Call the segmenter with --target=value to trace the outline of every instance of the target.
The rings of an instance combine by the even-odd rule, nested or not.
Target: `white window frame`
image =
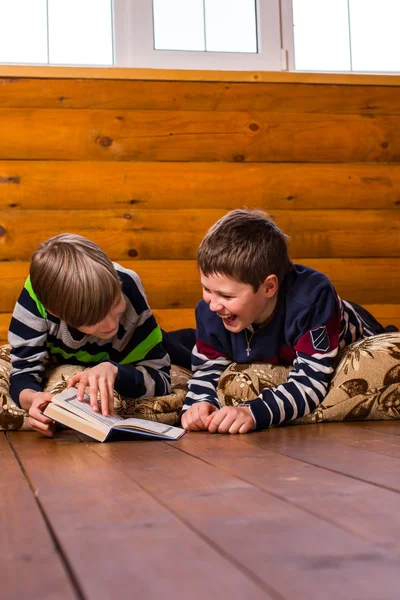
[[[114,46],[114,66],[121,67],[168,69],[241,70],[278,71],[287,70],[288,64],[286,59],[287,53],[282,52],[282,37],[280,0],[256,0],[257,19],[258,53],[211,52],[155,50],[153,43],[153,0],[113,0]],[[292,0],[284,0],[291,4]]]

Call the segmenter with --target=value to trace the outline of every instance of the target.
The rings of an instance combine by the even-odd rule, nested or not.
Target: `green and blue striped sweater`
[[[122,289],[126,302],[126,311],[121,315],[118,333],[109,340],[103,340],[83,333],[69,326],[63,321],[47,312],[36,296],[28,278],[15,306],[9,329],[9,342],[12,346],[11,356],[10,393],[14,401],[19,405],[19,396],[22,390],[27,389],[41,391],[43,374],[45,367],[49,360],[58,364],[72,364],[90,367],[105,361],[112,362],[119,370],[114,386],[116,391],[123,396],[141,398],[168,394],[170,390],[170,359],[162,344],[162,333],[149,307],[139,276],[134,272],[114,263],[115,268],[121,281]]]

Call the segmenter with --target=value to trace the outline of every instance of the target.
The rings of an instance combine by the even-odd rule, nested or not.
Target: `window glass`
[[[1,26],[0,41],[0,63],[46,63],[48,58],[47,51],[47,11],[46,0],[0,0],[0,22]]]
[[[112,36],[112,9],[111,0],[56,0],[48,0],[49,36],[49,62],[55,64],[66,64],[111,65],[113,61]]]
[[[350,0],[350,14],[352,61],[353,71],[400,71],[400,36],[399,32],[400,20],[400,0],[360,0]]]
[[[181,50],[204,51],[205,47],[204,10],[203,0],[153,0],[154,40],[154,47],[158,50]]]
[[[205,0],[206,45],[207,51],[257,53],[257,47],[256,12],[255,0]]]
[[[300,70],[346,71],[351,69],[348,11],[348,0],[293,0],[293,17],[295,52],[295,69]]]
[[[257,52],[256,9],[255,0],[153,0],[153,9],[155,49],[166,50],[232,52],[253,53]]]

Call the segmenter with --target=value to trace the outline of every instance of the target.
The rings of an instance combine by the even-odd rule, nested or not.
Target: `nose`
[[[118,322],[118,318],[117,317],[107,316],[104,320],[102,324],[103,328],[105,331],[109,331],[115,328]]]
[[[218,299],[212,298],[211,299],[209,305],[211,311],[214,312],[218,312],[222,310],[223,308],[222,304],[221,303]]]

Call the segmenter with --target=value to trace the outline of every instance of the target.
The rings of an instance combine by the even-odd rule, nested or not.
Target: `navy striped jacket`
[[[216,390],[219,377],[231,362],[243,363],[258,362],[294,366],[286,382],[273,388],[264,388],[257,398],[248,403],[258,429],[266,428],[307,415],[321,403],[327,393],[339,349],[361,338],[380,333],[372,324],[366,322],[351,304],[340,299],[328,278],[321,273],[301,265],[295,265],[295,270],[289,273],[281,285],[274,317],[266,327],[258,329],[248,328],[252,332],[250,357],[246,352],[247,345],[245,331],[231,333],[224,326],[221,318],[211,311],[207,303],[200,301],[196,309],[196,344],[192,353],[192,367],[194,374],[189,383],[189,390],[183,407],[184,411],[196,402],[207,401],[219,408]]]
[[[144,290],[138,274],[113,263],[122,284],[122,291],[126,301],[126,311],[121,315],[118,333],[109,340],[103,340],[83,333],[69,326],[65,322],[48,313],[35,294],[28,278],[16,304],[11,321],[8,336],[11,347],[10,395],[18,405],[20,392],[25,389],[41,391],[43,372],[48,363],[61,364],[65,363],[90,367],[105,361],[113,363],[119,370],[114,386],[116,391],[124,396],[137,398],[166,394],[170,392],[170,359],[162,345],[162,333],[148,305]]]

